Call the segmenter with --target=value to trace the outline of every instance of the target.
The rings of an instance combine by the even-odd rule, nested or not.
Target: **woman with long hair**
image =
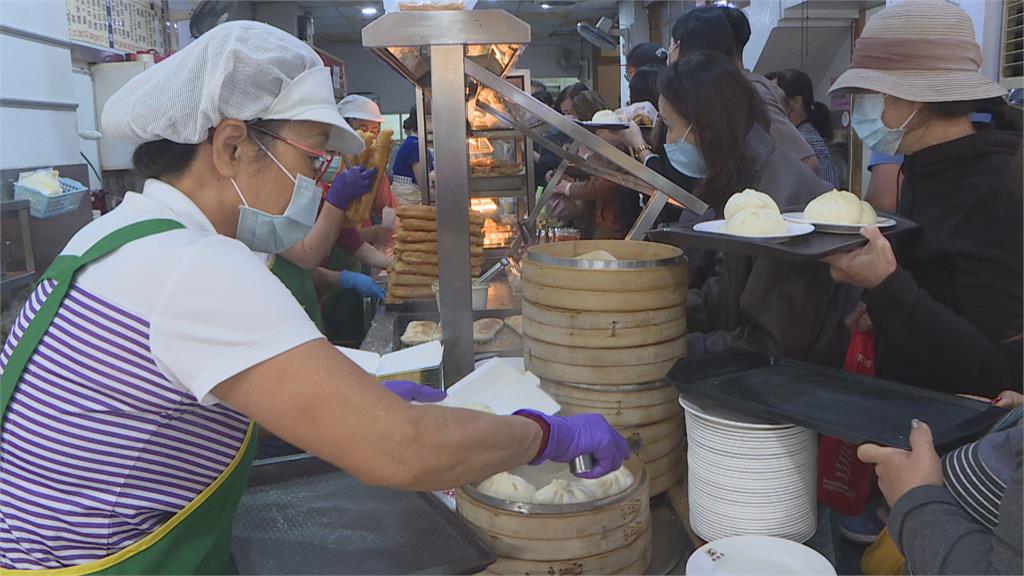
[[[814,100],[813,85],[809,76],[800,70],[787,69],[782,71],[769,73],[765,77],[775,81],[785,94],[782,104],[790,120],[814,151],[819,163],[819,176],[833,186],[837,186],[837,175],[827,143],[833,136],[830,109],[824,104]]]
[[[767,130],[768,120],[759,95],[734,62],[717,52],[691,51],[666,69],[659,78],[661,116],[666,129],[665,162],[697,182],[692,191],[712,207],[707,215],[688,213],[692,219],[720,217],[730,195],[751,187],[770,195],[782,209],[801,207],[830,187],[801,165],[800,161],[775,144]],[[688,352],[691,356],[737,344],[767,353],[838,364],[842,351],[842,319],[855,303],[855,296],[830,280],[827,268],[819,264],[798,264],[726,254],[691,253],[691,287],[700,286],[700,290],[691,290],[688,313]],[[624,138],[640,139],[639,130],[631,127]],[[648,149],[641,154],[641,160],[653,153]]]

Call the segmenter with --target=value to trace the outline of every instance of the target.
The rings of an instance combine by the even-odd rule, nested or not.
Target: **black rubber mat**
[[[494,555],[482,540],[452,512],[432,495],[369,487],[347,474],[319,460],[307,459],[254,467],[250,485],[242,497],[233,525],[232,557],[240,574],[474,574],[494,562]]]

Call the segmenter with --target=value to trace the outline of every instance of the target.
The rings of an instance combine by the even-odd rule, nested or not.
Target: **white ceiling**
[[[550,0],[551,9],[543,9],[541,1],[525,0],[479,0],[475,9],[504,9],[530,24],[532,29],[533,44],[558,43],[579,39],[575,29],[576,23],[583,20],[595,23],[602,15],[614,18],[617,14],[617,0],[585,0],[561,6],[559,0]],[[306,0],[298,3],[314,18],[316,43],[361,42],[360,30],[377,16],[365,17],[360,11],[366,7],[376,7],[381,14],[383,10],[380,0],[354,0],[338,1]]]

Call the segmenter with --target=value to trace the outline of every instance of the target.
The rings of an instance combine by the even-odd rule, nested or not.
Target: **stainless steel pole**
[[[426,124],[426,108],[424,91],[421,87],[417,86],[415,92],[416,116],[419,150],[419,163],[417,164],[415,176],[421,193],[421,200],[424,205],[430,205],[429,167],[428,154],[429,145],[428,130]]]
[[[467,143],[464,50],[463,45],[435,45],[431,47],[432,124],[434,136],[438,223],[438,253],[443,256],[439,263],[440,313],[444,336],[443,377],[447,386],[471,372],[474,366],[472,324],[469,225],[469,163]]]

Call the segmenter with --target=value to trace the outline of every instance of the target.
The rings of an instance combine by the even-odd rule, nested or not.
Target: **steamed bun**
[[[865,201],[861,201],[861,216],[859,224],[867,226],[876,224],[878,219],[876,211],[871,204]]]
[[[751,189],[745,189],[744,191],[732,195],[727,202],[724,209],[724,216],[727,220],[742,210],[749,208],[761,208],[780,213],[780,211],[775,201],[767,194]]]
[[[634,476],[630,470],[623,466],[611,473],[596,479],[579,479],[576,481],[581,488],[590,494],[592,498],[597,499],[609,497],[627,490],[634,483]]]
[[[808,221],[829,224],[857,225],[862,222],[862,201],[855,195],[847,191],[833,190],[821,195],[809,202],[804,211],[804,216]]]
[[[599,123],[619,123],[620,121],[619,117],[614,111],[605,109],[606,110],[601,110],[595,113],[592,119],[592,122]]]
[[[523,478],[506,472],[502,472],[483,481],[477,486],[477,490],[483,493],[493,497],[516,502],[530,502],[537,491],[535,487]]]
[[[588,492],[573,482],[564,479],[556,478],[549,484],[535,493],[533,499],[533,503],[544,504],[566,504],[584,502],[592,499]]]
[[[785,233],[787,229],[785,221],[779,212],[763,208],[747,208],[726,219],[725,226],[725,231],[730,234],[741,236],[751,236],[751,237],[776,235]]]

